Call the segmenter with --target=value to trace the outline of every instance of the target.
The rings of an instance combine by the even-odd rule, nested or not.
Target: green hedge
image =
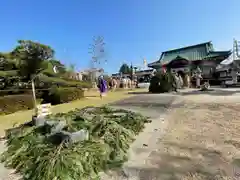
[[[90,82],[80,81],[73,80],[60,78],[56,77],[52,77],[44,76],[44,75],[39,78],[38,83],[43,82],[48,87],[52,87],[50,86],[55,85],[63,87],[72,87],[87,88],[91,88],[92,86],[92,84]],[[38,86],[37,83],[36,85]]]
[[[84,96],[84,91],[80,89],[76,88],[53,88],[49,91],[43,91],[41,95],[40,94],[42,101],[43,99],[42,103],[52,103],[50,104],[55,105],[65,103],[85,97]]]
[[[53,87],[51,86],[66,87],[71,87],[86,88],[90,88],[92,87],[92,83],[87,81],[79,81],[70,79],[66,79],[58,77],[50,77],[43,74],[38,78],[36,78],[35,83],[35,87],[36,89],[40,89],[44,88],[45,89]],[[14,83],[17,83],[22,80],[19,77],[15,76],[13,78],[13,74],[17,72],[15,71],[0,71],[0,77],[5,77],[4,81],[2,81],[6,84],[2,87],[0,87],[0,89],[4,90],[11,89],[17,90],[24,89],[31,89],[31,84],[29,81],[27,85],[19,86]],[[4,93],[4,95],[8,95],[8,93]],[[10,76],[12,77],[8,77],[8,75]]]
[[[71,87],[72,88],[53,88],[49,90],[45,90],[41,91],[41,90],[36,91],[36,95],[37,99],[41,99],[42,104],[43,103],[50,103],[53,105],[55,105],[69,102],[71,101],[80,99],[84,97],[84,91],[80,89]],[[10,114],[19,111],[24,110],[28,110],[33,108],[33,101],[31,92],[28,92],[31,94],[12,95],[4,96],[0,97],[0,115]]]
[[[16,70],[10,70],[8,71],[0,71],[0,77],[11,77],[18,76],[18,71]]]
[[[24,110],[32,109],[33,108],[33,104],[32,95],[28,95],[24,94],[26,95],[15,95],[0,97],[0,115],[9,114],[13,113],[17,111]]]

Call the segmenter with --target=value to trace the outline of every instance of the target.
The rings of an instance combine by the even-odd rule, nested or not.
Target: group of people
[[[177,73],[175,73],[174,75],[173,73],[174,81],[174,86],[175,86],[174,90],[177,91],[177,89],[181,89],[183,86],[183,81],[182,76]]]
[[[121,80],[113,77],[111,77],[109,81],[105,80],[103,76],[101,76],[103,75],[99,76],[97,84],[98,90],[99,88],[100,96],[101,98],[106,95],[108,89],[114,91],[115,91],[116,88],[119,87],[120,83],[122,86],[122,88],[131,88],[136,84],[129,78],[121,78]]]
[[[178,90],[176,89],[181,89],[185,86],[186,87],[190,87],[190,78],[187,74],[184,76],[184,80],[183,78],[180,74],[176,73],[174,73],[173,76],[174,77],[173,88],[176,92]]]

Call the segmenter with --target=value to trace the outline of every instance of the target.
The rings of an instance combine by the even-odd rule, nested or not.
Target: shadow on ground
[[[177,94],[185,96],[190,95],[199,95],[206,94],[216,96],[230,96],[237,93],[240,93],[240,90],[233,91],[223,90],[216,90],[212,89],[208,91],[192,90],[194,91],[184,92],[180,92]]]
[[[175,99],[175,96],[168,94],[161,95],[157,94],[150,94],[146,95],[144,94],[140,94],[142,95],[138,95],[125,99],[112,103],[108,104],[112,106],[127,107],[133,107],[150,108],[159,110],[162,108],[168,108],[172,103]]]
[[[151,93],[144,91],[140,91],[138,92],[128,92],[128,94],[138,94],[136,95],[141,94],[151,94]]]
[[[206,94],[216,96],[230,96],[237,93],[240,93],[240,90],[233,91],[225,90],[213,89],[211,89],[207,91],[196,90],[185,92],[177,92],[176,95],[181,95],[185,96],[190,95],[199,95]],[[129,94],[142,95],[147,95],[160,94],[164,95],[162,94],[168,94],[168,93],[151,93],[144,91],[140,92],[129,92]],[[172,93],[169,93],[169,95],[170,94]]]
[[[165,142],[164,144],[166,147],[160,152],[155,151],[150,154],[147,164],[151,164],[144,167],[129,167],[126,173],[134,174],[138,176],[140,180],[150,180],[154,179],[159,180],[204,180],[219,180],[225,177],[233,177],[233,170],[232,166],[227,163],[223,158],[220,151],[203,148],[199,146],[186,145],[170,142]],[[171,152],[171,149],[180,150],[176,152]],[[180,154],[181,151],[186,153]]]
[[[172,92],[158,93],[154,93],[143,91],[139,91],[141,92],[128,92],[128,94],[142,95],[147,95],[160,94],[168,94]]]
[[[89,98],[95,97],[99,97],[99,95],[87,95],[83,97],[87,98],[91,97]]]

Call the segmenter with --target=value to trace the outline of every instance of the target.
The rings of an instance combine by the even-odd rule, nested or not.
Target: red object
[[[165,74],[166,70],[166,65],[162,65],[162,70]]]

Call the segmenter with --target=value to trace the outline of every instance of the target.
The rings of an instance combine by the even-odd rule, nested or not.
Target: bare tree
[[[97,36],[93,38],[93,42],[89,47],[89,53],[91,56],[90,65],[91,69],[97,68],[101,68],[101,64],[107,62],[106,57],[105,46],[104,37],[100,36]],[[94,74],[95,73],[92,73],[91,78],[92,82],[95,79]]]

